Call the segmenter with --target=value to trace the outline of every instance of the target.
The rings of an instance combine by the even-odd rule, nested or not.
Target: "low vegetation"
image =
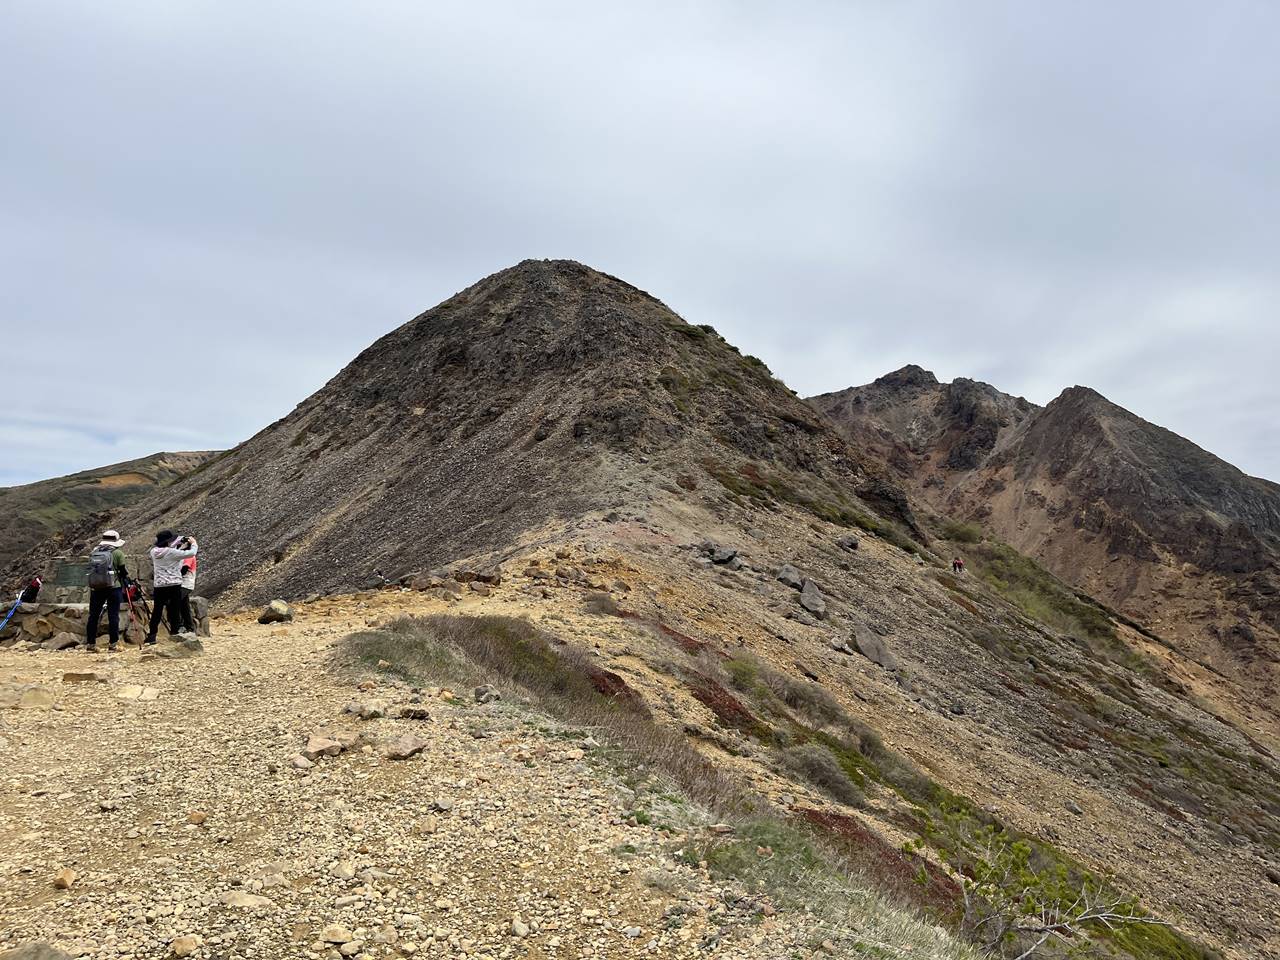
[[[772,765],[836,804],[836,808],[798,802],[789,818],[776,815],[762,798],[689,743],[683,734],[655,719],[622,677],[603,669],[588,652],[556,640],[527,620],[498,616],[404,618],[346,639],[346,652],[358,662],[414,682],[468,686],[491,682],[562,722],[591,730],[618,752],[620,771],[653,770],[672,786],[637,804],[633,819],[673,830],[674,809],[691,801],[734,823],[732,835],[696,833],[685,839],[684,856],[821,918],[844,955],[868,957],[911,955],[958,958],[1064,955],[1052,946],[1065,937],[1081,956],[1121,955],[1166,960],[1211,960],[1216,956],[1154,921],[1111,887],[1044,842],[1012,832],[965,799],[937,784],[905,757],[886,747],[875,731],[851,717],[821,685],[793,677],[742,651],[726,658],[696,646],[682,650],[683,661],[668,666],[733,736],[746,737],[768,752]],[[898,826],[920,838],[902,849],[891,846],[862,822],[856,813],[870,795],[897,795],[889,814]],[[914,917],[920,910],[978,943],[977,953]],[[951,868],[943,871],[930,857],[930,850]]]
[[[702,464],[710,476],[729,492],[730,499],[740,504],[749,502],[768,507],[780,502],[796,506],[823,520],[838,526],[860,529],[872,533],[908,553],[920,554],[923,548],[892,523],[870,516],[856,508],[838,492],[827,489],[809,489],[808,484],[826,488],[816,477],[801,479],[784,476],[750,461],[735,468],[713,458],[705,458]]]

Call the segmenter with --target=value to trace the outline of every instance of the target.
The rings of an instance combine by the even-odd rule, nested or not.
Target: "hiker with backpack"
[[[182,596],[182,573],[181,566],[184,561],[197,555],[198,545],[193,537],[177,537],[172,531],[162,530],[157,534],[155,546],[150,551],[153,567],[153,606],[146,643],[150,645],[157,642],[158,629],[162,619],[166,616],[171,627],[182,622],[181,606]]]
[[[115,530],[106,530],[99,543],[90,554],[89,561],[88,584],[90,588],[90,596],[85,645],[86,651],[92,653],[96,650],[97,631],[103,609],[107,611],[110,653],[118,650],[119,632],[119,616],[123,590],[128,584],[128,573],[122,548],[125,542]]]

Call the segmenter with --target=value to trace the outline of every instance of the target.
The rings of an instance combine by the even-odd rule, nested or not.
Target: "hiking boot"
[[[110,653],[119,653],[119,644],[109,644],[108,651]]]
[[[86,653],[92,654],[96,653],[96,645],[87,644],[83,646]]]

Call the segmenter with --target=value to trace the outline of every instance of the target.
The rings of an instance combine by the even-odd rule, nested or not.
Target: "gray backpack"
[[[106,545],[99,545],[90,553],[89,562],[88,584],[91,589],[111,589],[119,586],[113,562],[114,548]]]

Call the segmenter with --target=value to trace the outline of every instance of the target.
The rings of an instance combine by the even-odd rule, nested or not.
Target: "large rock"
[[[827,606],[825,598],[816,583],[810,579],[806,579],[802,586],[799,601],[803,608],[817,618],[824,619],[827,614]]]
[[[151,651],[153,656],[166,659],[184,659],[202,655],[204,651],[202,642],[196,637],[188,635],[180,638],[176,638],[171,642],[166,642],[153,647]]]
[[[779,568],[775,576],[777,581],[796,590],[802,590],[804,583],[804,578],[798,569],[794,566],[790,564],[785,564]]]
[[[71,648],[79,645],[82,641],[82,637],[76,635],[68,632],[61,632],[43,641],[41,645],[44,650],[51,651],[57,651]]]
[[[344,746],[337,740],[317,735],[311,735],[301,753],[309,760],[314,761],[323,756],[336,756],[342,752]]]
[[[46,942],[37,942],[25,944],[0,952],[0,960],[73,960],[72,955],[61,950]]]
[[[880,666],[889,671],[896,671],[901,667],[898,659],[885,643],[883,639],[867,626],[860,624],[855,624],[852,637],[854,646],[858,652]]]
[[[192,596],[191,601],[193,615],[197,625],[197,635],[204,637],[211,637],[210,619],[211,607],[210,603],[206,598],[199,596]]]
[[[429,745],[429,741],[411,734],[404,734],[388,745],[385,751],[386,758],[393,760],[407,760],[420,753]]]
[[[268,624],[292,621],[294,615],[292,609],[285,601],[276,599],[270,602],[264,609],[257,620],[261,624]]]

